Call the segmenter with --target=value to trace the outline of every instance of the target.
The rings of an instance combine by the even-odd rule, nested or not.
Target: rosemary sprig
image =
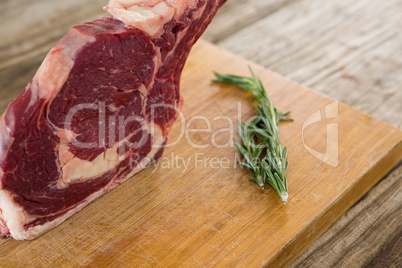
[[[246,90],[251,91],[252,96],[258,104],[253,106],[257,110],[257,115],[247,122],[239,122],[238,126],[239,140],[234,140],[235,145],[242,156],[244,162],[238,163],[253,175],[249,180],[254,182],[264,189],[265,185],[269,184],[279,193],[284,205],[287,203],[288,195],[288,183],[285,174],[288,168],[287,153],[287,147],[282,148],[279,138],[278,123],[282,120],[288,120],[292,121],[294,120],[286,116],[291,112],[283,113],[279,112],[273,105],[268,96],[260,79],[256,77],[250,67],[251,77],[247,77],[232,75],[225,75],[214,72],[216,79],[212,82],[220,82],[232,84]]]

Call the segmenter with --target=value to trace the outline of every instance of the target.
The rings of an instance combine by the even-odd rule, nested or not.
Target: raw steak
[[[18,240],[32,239],[53,228],[94,200],[160,158],[170,130],[183,103],[179,88],[180,76],[190,49],[206,28],[219,8],[227,0],[113,0],[105,7],[115,18],[106,17],[74,27],[48,54],[32,80],[25,89],[8,107],[0,123],[0,230],[2,236],[11,236]]]

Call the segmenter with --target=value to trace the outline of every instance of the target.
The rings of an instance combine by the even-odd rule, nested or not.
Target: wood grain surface
[[[402,45],[401,24],[402,1],[396,0],[385,1],[375,0],[341,1],[329,0],[324,2],[316,0],[229,0],[203,36],[224,48],[289,77],[314,89],[398,127],[402,125],[401,109],[402,95],[402,60],[400,50]],[[52,1],[48,0],[2,0],[0,6],[0,111],[4,110],[7,104],[22,90],[33,75],[49,49],[73,26],[106,15],[100,8],[105,4],[101,1],[91,0]],[[396,221],[395,213],[370,213],[363,217],[360,211],[377,209],[377,197],[382,203],[382,210],[399,212],[401,208],[401,200],[389,197],[390,189],[399,189],[402,169],[400,165],[371,190],[368,195],[357,203],[300,256],[292,267],[319,267],[347,263],[351,268],[387,262],[390,266],[400,255],[399,244],[400,224],[387,224]],[[376,226],[382,226],[380,233]]]
[[[230,51],[253,61],[324,94],[400,128],[402,127],[402,35],[400,31],[401,27],[402,0],[360,0],[327,1],[311,0],[249,0],[245,1],[230,0],[203,37]],[[364,209],[376,208],[376,203],[362,199],[353,207],[303,254],[298,259],[292,267],[339,267],[338,263],[347,263],[349,267],[365,267],[375,260],[388,260],[382,264],[377,262],[373,265],[387,267],[398,267],[402,256],[400,244],[394,238],[401,225],[388,224],[398,219],[395,214],[372,213],[364,220],[358,217],[348,217]],[[383,209],[389,211],[401,211],[402,203],[392,198],[387,198],[388,189],[381,183],[372,188],[382,197]],[[382,180],[393,181],[391,188],[395,187],[401,191],[400,185],[394,182],[402,179],[402,166],[400,165],[393,172]],[[382,231],[378,232],[374,225],[368,225],[367,221],[382,226]],[[396,248],[397,254],[391,255],[384,254],[391,248]],[[344,228],[345,232],[339,233],[338,228]],[[365,234],[375,234],[368,239]],[[359,254],[347,254],[348,250]],[[227,28],[232,32],[226,35]]]

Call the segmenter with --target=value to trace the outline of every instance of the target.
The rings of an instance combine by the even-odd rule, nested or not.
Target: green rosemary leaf
[[[249,180],[257,184],[264,189],[265,185],[269,184],[276,190],[282,199],[284,205],[287,203],[288,195],[288,182],[285,174],[288,168],[287,153],[287,147],[282,148],[282,145],[279,140],[279,136],[278,125],[279,121],[294,121],[288,116],[290,112],[283,113],[278,111],[271,102],[261,81],[253,72],[250,67],[251,77],[246,77],[234,75],[225,75],[214,72],[216,79],[211,81],[231,84],[235,85],[245,90],[250,91],[253,98],[257,103],[254,107],[257,113],[255,117],[246,123],[242,122],[238,122],[238,129],[239,139],[233,141],[245,161],[238,164],[246,169],[252,176]]]
[[[254,169],[252,166],[247,163],[241,162],[239,162],[239,166],[240,165],[247,169],[252,170]]]

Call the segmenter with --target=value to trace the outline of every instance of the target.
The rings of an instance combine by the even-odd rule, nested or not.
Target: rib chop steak
[[[225,0],[111,0],[105,8],[114,18],[105,17],[72,28],[48,54],[35,75],[21,94],[9,105],[0,122],[0,232],[3,237],[10,236],[18,240],[33,239],[56,226],[94,200],[117,186],[161,157],[168,134],[183,104],[179,86],[182,69],[192,46],[201,35]]]

